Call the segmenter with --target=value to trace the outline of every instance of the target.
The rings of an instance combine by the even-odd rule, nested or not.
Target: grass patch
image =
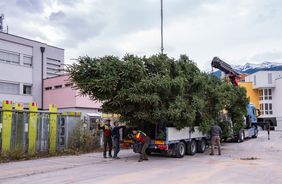
[[[0,163],[5,163],[13,161],[31,160],[35,159],[52,157],[56,156],[77,155],[81,155],[79,154],[98,152],[102,151],[102,149],[99,143],[100,137],[99,132],[94,133],[89,130],[84,130],[83,125],[86,122],[81,121],[74,130],[70,137],[69,142],[69,147],[68,149],[58,150],[54,153],[45,152],[35,153],[34,155],[30,155],[26,152],[21,149],[14,150],[6,153],[1,153],[1,149],[0,152]]]
[[[79,150],[67,149],[60,151],[58,151],[54,154],[49,153],[45,152],[37,153],[33,155],[29,155],[24,153],[20,153],[19,155],[19,152],[13,151],[9,153],[4,155],[0,155],[0,163],[6,163],[14,161],[34,160],[36,159],[54,157],[64,156],[73,155],[77,155],[77,156],[82,154],[89,153],[101,152],[102,150],[102,148],[95,148],[97,149],[93,149],[90,151],[83,151]]]

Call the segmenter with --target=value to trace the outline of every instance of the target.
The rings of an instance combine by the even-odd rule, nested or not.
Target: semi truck
[[[179,130],[172,126],[172,124],[167,122],[162,122],[155,125],[151,124],[144,124],[137,128],[147,133],[151,140],[147,152],[149,154],[153,152],[163,153],[169,156],[180,158],[184,157],[186,155],[194,155],[197,153],[204,153],[208,146],[208,143],[210,139],[210,135],[204,133],[200,131],[199,126],[190,127],[186,127]],[[235,140],[239,142],[243,142],[247,138],[256,138],[258,134],[256,107],[251,103],[247,105],[247,114],[245,117],[245,127],[237,132],[232,131],[228,139]],[[214,57],[212,61],[212,67],[217,68],[225,73],[229,78],[231,82],[234,86],[238,86],[239,73],[232,69],[232,67],[217,57]],[[140,152],[140,143],[134,141],[128,138],[124,138],[123,141],[124,146],[133,146],[133,151],[137,153]],[[226,113],[222,113],[228,120],[229,126],[232,130],[232,123],[230,119]],[[126,135],[131,133],[130,127],[123,135]]]
[[[251,103],[249,103],[246,108],[247,109],[247,113],[244,119],[245,119],[244,125],[245,123],[245,125],[244,129],[239,130],[239,132],[233,132],[232,136],[231,137],[239,142],[243,142],[245,138],[256,138],[258,135],[258,120],[257,116],[260,114],[258,109]],[[225,73],[225,74],[229,79],[232,84],[236,87],[238,86],[238,82],[240,78],[240,74],[236,71],[228,64],[219,58],[218,57],[214,57],[211,63],[212,68],[216,68]]]

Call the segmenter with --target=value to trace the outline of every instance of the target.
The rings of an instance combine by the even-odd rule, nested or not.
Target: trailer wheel
[[[184,157],[185,153],[186,148],[185,150],[185,144],[183,142],[179,142],[176,146],[176,156],[177,158],[181,158]]]
[[[197,149],[196,141],[194,140],[193,140],[187,143],[187,154],[190,155],[194,155],[196,153]]]
[[[244,131],[242,130],[240,130],[238,136],[238,142],[243,142],[244,140],[245,135],[244,137]]]
[[[197,152],[200,153],[204,153],[206,149],[206,142],[203,138],[201,141],[200,139],[197,143]]]

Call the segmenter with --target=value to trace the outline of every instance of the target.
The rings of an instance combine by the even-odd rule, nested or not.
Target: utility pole
[[[0,17],[0,32],[5,32],[3,30],[3,26],[4,14],[1,14]]]
[[[163,0],[161,0],[161,54],[163,54],[164,47],[163,46]]]

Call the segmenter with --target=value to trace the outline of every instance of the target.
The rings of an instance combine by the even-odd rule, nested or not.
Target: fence
[[[50,105],[49,111],[39,111],[36,103],[29,103],[29,110],[24,110],[22,105],[16,103],[14,108],[12,101],[2,101],[2,110],[0,110],[0,150],[2,154],[11,152],[16,151],[26,152],[32,155],[37,152],[48,152],[53,153],[58,150],[63,149],[68,147],[68,141],[74,128],[76,127],[80,120],[80,113],[58,113],[57,109],[54,105]]]

